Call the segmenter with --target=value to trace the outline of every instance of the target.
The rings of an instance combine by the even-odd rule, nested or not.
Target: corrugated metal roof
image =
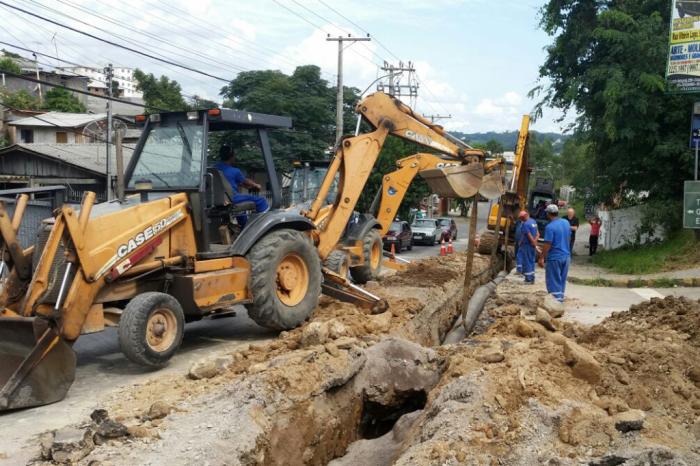
[[[33,143],[31,144],[17,144],[4,148],[0,150],[0,156],[11,152],[18,149],[35,153],[47,157],[56,159],[87,170],[101,174],[106,174],[106,146],[104,143],[86,144],[49,144]],[[124,162],[125,168],[133,154],[134,146],[125,144],[123,147]],[[114,147],[112,148],[111,155],[110,166],[115,168],[116,164]]]
[[[106,114],[67,113],[57,112],[49,112],[35,117],[31,117],[15,120],[8,124],[18,126],[40,126],[45,127],[52,126],[66,128],[72,128],[84,126],[91,122],[106,119]]]

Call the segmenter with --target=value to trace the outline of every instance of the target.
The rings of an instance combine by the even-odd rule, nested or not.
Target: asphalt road
[[[78,362],[75,381],[64,401],[50,405],[0,414],[0,465],[26,464],[28,459],[23,456],[29,453],[23,447],[26,441],[39,433],[86,420],[94,409],[102,406],[102,400],[116,389],[141,383],[153,377],[155,373],[130,362],[120,353],[116,329],[109,329],[104,332],[81,336],[74,346]],[[208,355],[227,352],[239,345],[270,340],[276,338],[276,333],[261,327],[248,318],[245,308],[236,306],[237,316],[186,324],[182,347],[165,368],[160,370],[157,374],[185,373],[194,362]]]

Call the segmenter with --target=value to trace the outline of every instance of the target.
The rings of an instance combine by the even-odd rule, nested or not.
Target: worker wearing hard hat
[[[571,228],[569,222],[563,218],[559,218],[559,208],[554,204],[550,204],[546,209],[547,217],[550,221],[545,229],[543,252],[541,265],[545,265],[546,286],[548,292],[558,301],[563,302],[570,260],[570,246]]]
[[[521,266],[525,283],[530,284],[534,284],[535,278],[535,270],[537,251],[537,242],[539,238],[539,234],[537,224],[535,220],[531,219],[527,211],[521,211],[519,215],[519,219],[521,223],[520,230],[521,228],[518,244],[517,261]]]

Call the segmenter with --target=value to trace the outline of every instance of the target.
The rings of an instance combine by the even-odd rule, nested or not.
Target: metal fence
[[[22,248],[26,248],[35,243],[37,233],[38,233],[42,220],[52,216],[52,201],[30,200],[24,213],[17,237]],[[4,202],[6,210],[13,216],[16,205],[16,198],[10,198],[0,197],[0,201]]]

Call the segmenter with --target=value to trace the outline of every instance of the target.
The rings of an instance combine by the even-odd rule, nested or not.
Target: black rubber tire
[[[435,236],[433,236],[430,241],[429,243],[431,246],[435,246],[437,243],[437,237]]]
[[[328,269],[340,275],[345,277],[349,273],[348,260],[348,256],[345,252],[338,250],[334,250],[326,259],[324,262],[324,266]],[[341,272],[344,267],[346,272],[346,273]]]
[[[365,236],[363,239],[363,246],[364,264],[350,269],[352,280],[359,284],[364,284],[371,280],[375,280],[378,278],[381,271],[381,259],[376,268],[372,268],[370,261],[370,256],[373,245],[378,242],[380,249],[383,249],[382,239],[377,229],[371,229]]]
[[[413,247],[413,241],[412,238],[409,242],[409,246],[408,244],[407,249],[409,251],[412,251]]]
[[[486,230],[488,231],[483,231],[480,235],[479,247],[477,253],[484,255],[490,255],[496,239],[495,232]]]
[[[162,368],[177,351],[181,345],[184,334],[184,314],[181,306],[175,298],[165,293],[157,292],[145,292],[136,296],[128,303],[121,316],[118,328],[118,334],[121,351],[130,361],[143,366],[153,368]],[[176,335],[170,347],[163,351],[156,351],[149,346],[146,340],[147,324],[152,313],[156,310],[166,308],[172,312],[176,320]]]
[[[321,291],[322,276],[321,269],[321,264],[316,250],[308,238],[301,232],[289,229],[280,229],[267,234],[254,245],[246,256],[251,266],[249,284],[253,297],[252,303],[246,305],[249,317],[259,325],[276,330],[289,330],[298,326],[309,318],[317,306]],[[289,306],[283,303],[277,295],[277,268],[284,257],[290,252],[294,252],[302,258],[308,270],[309,281],[305,296],[296,306]]]

